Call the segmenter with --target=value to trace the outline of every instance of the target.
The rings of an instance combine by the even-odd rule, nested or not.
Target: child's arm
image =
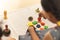
[[[31,35],[32,39],[33,40],[40,40],[36,33],[35,32],[33,27],[29,27],[28,29]]]
[[[49,31],[48,33],[46,33],[43,39],[44,40],[53,40],[53,38],[50,33]]]

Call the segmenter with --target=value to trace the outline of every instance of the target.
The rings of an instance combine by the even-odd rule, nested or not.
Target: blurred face
[[[44,19],[47,19],[54,23],[58,22],[57,21],[55,17],[53,16],[51,12],[48,12],[42,11],[41,14]]]

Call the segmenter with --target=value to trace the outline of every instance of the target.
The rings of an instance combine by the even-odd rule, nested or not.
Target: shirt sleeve
[[[41,40],[43,40],[44,35],[49,31],[50,31],[50,33],[54,40],[60,40],[59,36],[60,37],[59,31],[55,29],[48,29],[46,30],[36,31],[37,34],[40,39]],[[20,34],[20,40],[33,40],[31,38],[31,34],[30,36],[29,32],[27,32],[26,35],[21,36]]]
[[[41,30],[38,32],[39,31],[36,32],[40,39],[40,40],[44,40],[43,39],[45,35],[50,29],[45,29],[47,30]]]
[[[31,36],[28,31],[25,35],[21,35],[19,36],[19,40],[32,40],[31,37]]]
[[[60,38],[60,36],[59,32],[60,34],[59,30],[55,29],[51,29],[50,33],[54,40],[60,40],[59,36]]]

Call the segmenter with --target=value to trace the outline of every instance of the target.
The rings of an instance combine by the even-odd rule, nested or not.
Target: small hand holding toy
[[[33,21],[33,17],[32,16],[28,17],[28,22],[29,20],[28,24],[29,28],[31,25],[33,27],[34,25],[35,29],[39,29],[39,31],[42,30],[48,29],[48,25],[47,27],[44,22],[41,20],[42,16],[40,13],[39,8],[37,8],[36,11],[38,14],[39,12],[38,16],[37,21]],[[43,27],[42,28],[42,26],[43,26]]]

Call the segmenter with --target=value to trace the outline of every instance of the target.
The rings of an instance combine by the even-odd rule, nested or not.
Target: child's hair
[[[52,12],[52,13],[57,20],[60,20],[60,0],[41,0],[41,2],[43,9],[47,12]]]

